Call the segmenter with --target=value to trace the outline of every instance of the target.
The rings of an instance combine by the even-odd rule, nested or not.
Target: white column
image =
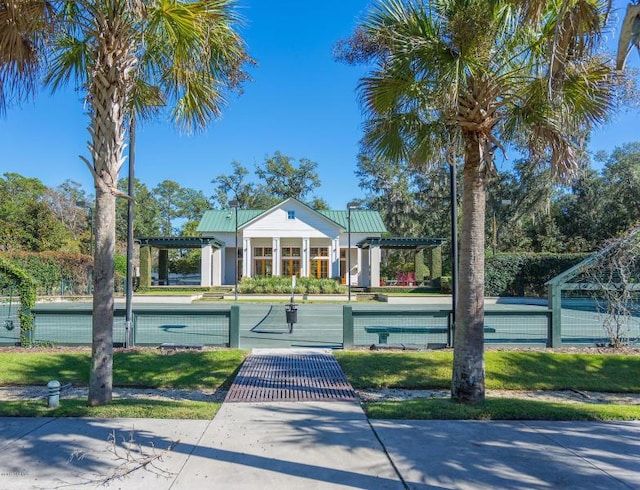
[[[363,265],[362,262],[362,249],[358,247],[356,247],[356,268],[357,266],[355,277],[355,284],[353,285],[361,286],[362,284]]]
[[[371,247],[370,250],[370,269],[371,283],[371,287],[380,287],[380,273],[381,253],[381,249],[378,247]]]
[[[340,245],[339,236],[331,241],[330,248],[330,257],[331,265],[330,263],[331,277],[334,278],[340,276],[340,268],[339,270],[340,262]]]
[[[210,287],[212,284],[211,270],[212,254],[212,245],[204,245],[201,250],[201,287]]]
[[[252,256],[251,239],[246,237],[243,241],[243,277],[252,277]]]
[[[359,268],[360,278],[360,285],[368,288],[371,284],[371,279],[370,274],[371,270],[370,265],[370,257],[371,259],[370,251],[370,247],[365,251],[359,248],[360,252],[359,258],[363,261],[362,262]]]
[[[215,250],[212,255],[211,266],[211,285],[214,286],[222,285],[224,276],[224,257],[226,248],[225,247]]]
[[[300,273],[301,277],[309,277],[309,269],[310,247],[310,238],[303,238],[301,246],[301,269]]]
[[[280,242],[279,238],[272,238],[272,249],[273,253],[272,262],[273,276],[281,276],[281,271]]]

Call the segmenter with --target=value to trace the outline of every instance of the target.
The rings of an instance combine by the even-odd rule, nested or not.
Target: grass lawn
[[[66,399],[62,397],[58,409],[48,409],[45,401],[39,400],[11,401],[0,401],[0,416],[5,417],[17,416],[26,417],[82,417],[115,418],[193,419],[212,419],[222,405],[218,403],[177,400],[165,400],[115,399],[108,405],[100,407],[88,407],[85,399]]]
[[[541,352],[488,351],[486,355],[486,385],[488,389],[515,390],[571,390],[640,393],[640,356],[549,353]],[[404,419],[599,420],[640,420],[640,405],[608,405],[547,402],[514,398],[488,398],[482,406],[473,407],[457,404],[445,399],[416,399],[398,402],[377,402],[363,405],[370,418]],[[224,389],[230,385],[247,352],[231,349],[165,354],[153,348],[133,351],[116,352],[114,356],[114,387],[197,389]],[[355,389],[399,388],[406,389],[450,388],[452,352],[397,353],[358,351],[336,351],[335,355]],[[62,396],[60,409],[48,410],[43,401],[0,401],[0,416],[76,416],[109,417],[188,418],[207,419],[213,417],[220,404],[185,400],[115,399],[109,406],[88,408],[84,399],[66,399]],[[90,351],[52,350],[39,351],[0,351],[0,386],[23,385],[44,385],[53,379],[79,386],[88,385]]]
[[[572,390],[606,392],[640,393],[640,356],[618,355],[573,354],[538,352],[487,351],[485,355],[487,389],[514,390]],[[608,405],[547,402],[514,398],[488,398],[482,406],[474,407],[458,404],[446,399],[418,399],[395,402],[376,402],[363,404],[370,418],[405,419],[558,420],[640,420],[640,405]],[[451,351],[442,351],[419,353],[391,353],[348,351],[334,353],[355,389],[379,389],[384,388],[419,389],[450,388],[453,355]]]
[[[216,350],[196,352],[161,353],[153,348],[132,351],[114,353],[113,381],[114,387],[197,389],[206,388],[212,390],[229,387],[246,354],[240,350]],[[190,401],[140,400],[116,399],[107,407],[87,407],[84,399],[65,399],[63,394],[60,408],[53,410],[46,409],[44,401],[0,401],[0,416],[73,416],[118,417],[181,418],[212,418],[220,407],[218,403]],[[45,385],[49,381],[56,378],[62,384],[71,383],[75,386],[87,386],[89,377],[90,351],[51,350],[31,352],[27,351],[0,352],[0,386],[23,385]]]
[[[399,419],[426,420],[431,419],[454,420],[540,420],[573,421],[606,421],[623,420],[627,421],[640,419],[640,405],[602,405],[578,403],[562,403],[528,400],[513,398],[487,398],[484,404],[477,406],[470,406],[456,403],[448,399],[416,399],[399,402],[378,402],[364,404],[364,408],[369,418],[378,419]]]

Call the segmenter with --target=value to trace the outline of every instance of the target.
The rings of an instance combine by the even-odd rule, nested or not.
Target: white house
[[[329,278],[340,278],[344,284],[349,279],[354,286],[376,287],[380,285],[380,247],[357,248],[356,244],[368,238],[380,237],[386,229],[378,212],[369,210],[315,210],[295,199],[290,198],[267,210],[248,210],[233,208],[226,210],[211,210],[206,212],[199,224],[197,230],[201,236],[214,236],[219,247],[208,243],[202,247],[201,286],[231,285],[235,283],[234,272],[238,278],[263,275]],[[350,264],[350,275],[347,270]]]

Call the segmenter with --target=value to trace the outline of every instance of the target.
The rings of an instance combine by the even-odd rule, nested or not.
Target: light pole
[[[455,157],[450,154],[450,179],[451,223],[451,250],[452,272],[452,311],[451,326],[455,327],[456,312],[458,296],[458,257],[457,222],[457,173]],[[452,347],[452,330],[448,331],[448,344]]]
[[[346,279],[348,291],[348,301],[351,301],[351,209],[357,209],[356,205],[352,203],[348,203],[347,206],[348,215],[347,213],[348,235],[347,263]]]
[[[125,293],[125,347],[131,347],[133,338],[132,331],[132,322],[133,316],[132,312],[133,290],[133,249],[134,239],[133,235],[134,221],[134,202],[135,158],[135,138],[136,134],[135,130],[136,126],[135,118],[135,114],[132,114],[130,123],[129,134],[129,155],[128,178],[128,192],[129,198],[127,202],[127,261]]]
[[[238,213],[239,201],[235,199],[231,201],[230,200],[229,205],[233,207],[235,211],[235,233],[234,256],[234,293],[235,301],[239,300],[238,299]]]

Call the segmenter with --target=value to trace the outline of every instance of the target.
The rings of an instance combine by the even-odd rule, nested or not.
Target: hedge
[[[35,282],[37,286],[37,294],[41,295],[62,294],[66,293],[85,294],[90,290],[89,282],[93,265],[92,257],[76,253],[58,252],[17,252],[2,254],[5,259],[26,272]],[[0,288],[6,287],[0,278]]]
[[[5,258],[0,256],[0,272],[9,277],[7,281],[17,286],[19,298],[20,306],[18,314],[18,318],[20,325],[20,341],[21,345],[27,347],[31,345],[32,341],[32,333],[34,325],[34,320],[31,310],[35,304],[36,298],[36,286],[34,280],[21,268]]]
[[[589,254],[515,253],[503,253],[487,257],[485,261],[485,296],[532,296],[543,297],[547,296],[546,282],[561,273],[583,260]]]
[[[243,277],[238,286],[239,293],[248,294],[284,294],[291,293],[291,278],[279,276],[259,276],[257,277]],[[295,293],[300,294],[344,294],[346,291],[346,286],[340,284],[337,280],[331,279],[319,279],[306,277],[296,279]]]

